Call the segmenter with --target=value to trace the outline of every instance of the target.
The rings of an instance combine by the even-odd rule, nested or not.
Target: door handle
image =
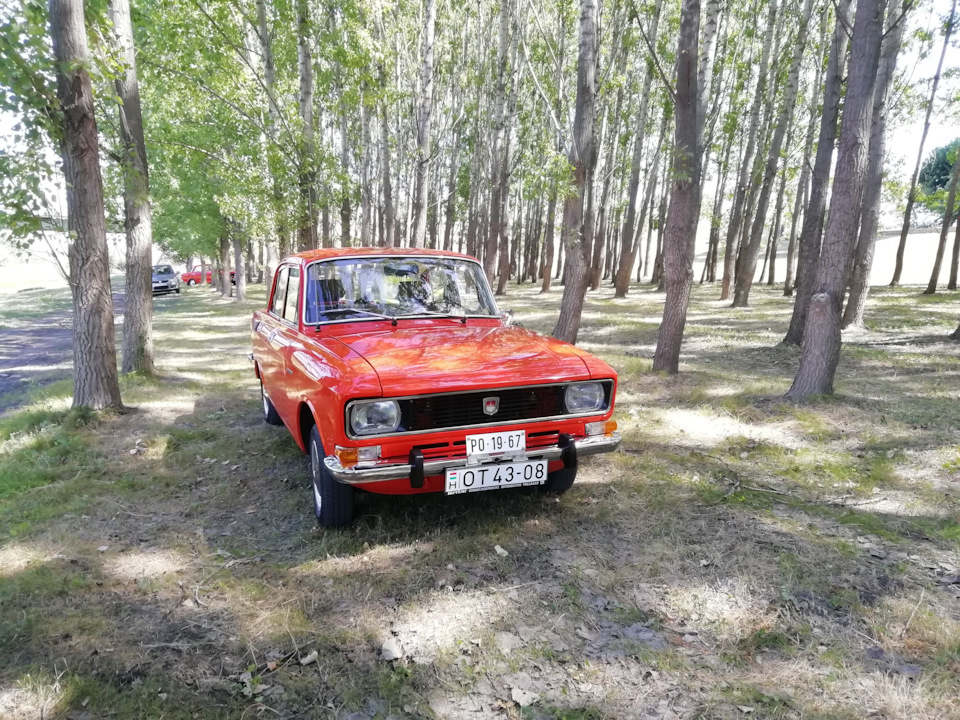
[[[292,369],[288,368],[285,368],[287,374],[292,375],[293,373]]]
[[[278,331],[275,329],[269,333],[268,338],[268,342],[272,342],[276,336]]]

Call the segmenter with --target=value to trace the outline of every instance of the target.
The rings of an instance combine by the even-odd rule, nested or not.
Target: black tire
[[[193,286],[197,285],[197,281],[193,279],[189,279],[191,280],[188,280],[187,285],[192,287]]]
[[[576,478],[577,468],[565,468],[549,473],[547,479],[542,488],[546,492],[562,494],[569,490],[572,486]]]
[[[180,294],[181,291],[179,287],[175,290],[176,294]]]
[[[347,527],[353,522],[354,508],[354,490],[353,486],[340,483],[332,476],[323,461],[325,455],[317,426],[313,425],[310,436],[310,473],[314,502],[314,509],[318,524],[325,528]]]
[[[263,386],[262,379],[260,385],[261,396],[264,419],[267,424],[278,426],[282,425],[283,423],[272,402],[265,393]]]

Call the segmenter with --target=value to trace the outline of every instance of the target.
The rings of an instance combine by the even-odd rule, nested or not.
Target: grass
[[[284,430],[261,423],[257,387],[249,361],[249,312],[264,301],[256,286],[242,306],[197,289],[156,302],[158,375],[123,378],[124,414],[96,416],[69,410],[69,383],[45,384],[26,405],[0,416],[0,718],[7,714],[198,718],[277,716],[457,717],[463,713],[576,720],[670,711],[688,717],[935,718],[960,716],[960,602],[945,578],[960,571],[960,512],[955,484],[960,453],[960,408],[956,393],[960,347],[944,340],[960,314],[956,295],[919,300],[903,290],[875,292],[867,315],[871,328],[846,340],[834,397],[799,407],[783,402],[799,351],[776,345],[790,316],[778,292],[757,287],[751,312],[732,311],[716,304],[713,290],[695,288],[680,376],[650,372],[661,296],[636,286],[624,302],[603,291],[588,296],[580,342],[619,371],[618,418],[625,439],[622,452],[585,461],[575,488],[559,500],[530,490],[451,498],[362,496],[355,527],[334,533],[317,531],[310,514],[304,459]],[[527,328],[550,332],[560,296],[512,286],[504,302]],[[402,644],[404,659],[389,664],[378,657],[389,637]],[[515,687],[533,693],[527,708],[513,702]],[[919,666],[920,678],[903,676],[896,667]],[[0,322],[16,310],[0,302]]]

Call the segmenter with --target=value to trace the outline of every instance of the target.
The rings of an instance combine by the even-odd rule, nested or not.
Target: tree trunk
[[[313,112],[313,73],[309,9],[308,0],[297,0],[296,8],[297,15],[298,56],[299,78],[299,106],[303,137],[303,150],[300,158],[299,181],[301,204],[298,227],[298,244],[300,250],[313,249],[318,248],[317,229],[317,196],[315,182],[315,134]]]
[[[702,167],[700,152],[704,116],[699,111],[697,53],[700,16],[700,0],[682,0],[680,32],[677,50],[675,108],[676,120],[672,175],[672,189],[666,223],[663,255],[666,296],[653,364],[654,371],[678,373],[680,352],[692,284],[694,252],[700,205],[700,183]]]
[[[951,339],[955,339],[960,340],[960,325],[958,325],[958,328],[949,336]]]
[[[781,180],[778,192],[773,230],[770,241],[769,260],[769,267],[767,283],[768,287],[774,285],[776,269],[776,259],[782,234],[782,215],[787,176],[787,168],[785,163],[781,175]],[[790,145],[789,139],[787,145]],[[762,279],[763,273],[760,274]]]
[[[321,220],[322,242],[324,248],[332,248],[333,244],[331,232],[330,210],[328,201],[324,200],[321,210]]]
[[[555,240],[554,242],[557,198],[557,183],[555,179],[551,184],[548,202],[545,232],[543,241],[544,245],[543,258],[541,273],[541,293],[549,292],[551,283],[554,260]]]
[[[200,256],[201,271],[201,275],[199,283],[202,286],[206,284],[206,280],[207,264],[205,256]]]
[[[931,117],[946,53],[949,46],[949,41],[954,28],[957,0],[953,0],[949,17],[945,28],[943,45],[936,72],[934,76],[926,111],[925,121],[917,157],[909,188],[900,239],[897,251],[894,275],[889,286],[894,287],[899,285],[902,272],[905,247],[912,220],[912,213],[916,198],[918,176],[922,164],[925,144],[931,123]]]
[[[810,94],[808,110],[809,118],[804,144],[804,149],[801,162],[801,168],[791,220],[791,229],[788,245],[786,275],[784,286],[784,296],[789,297],[793,295],[794,262],[796,251],[798,222],[804,206],[804,200],[807,193],[810,174],[810,161],[815,135],[819,106],[818,89],[822,75],[823,64],[821,60],[816,66],[816,78],[810,88]],[[827,14],[825,10],[822,14],[820,40],[818,48],[822,48],[826,38],[826,20]]]
[[[423,35],[423,57],[421,77],[421,100],[417,120],[417,151],[415,159],[415,172],[413,206],[413,228],[410,240],[410,247],[423,247],[426,237],[428,190],[429,185],[428,178],[431,147],[431,127],[434,74],[434,40],[435,36],[436,0],[425,0]]]
[[[220,247],[219,268],[220,272],[219,285],[220,292],[223,297],[231,297],[232,287],[230,273],[230,264],[229,252],[230,248],[229,231],[231,221],[225,219],[223,232],[220,239]]]
[[[956,224],[956,228],[952,252],[950,273],[948,285],[948,290],[956,290],[958,286],[958,266],[960,266],[960,219]]]
[[[396,246],[395,229],[395,214],[391,181],[391,171],[390,167],[391,153],[389,141],[387,102],[384,96],[380,102],[381,151],[382,155],[382,189],[384,205],[384,224],[383,243],[387,248]],[[381,92],[385,91],[386,85],[385,73],[381,64],[380,73]]]
[[[948,192],[947,201],[934,265],[928,285],[923,294],[928,295],[935,294],[939,280],[944,255],[949,234],[949,230],[955,217],[954,209],[958,185],[960,181],[960,153],[953,163],[953,170]]]
[[[234,292],[234,299],[237,303],[245,300],[246,284],[246,275],[244,271],[243,241],[240,232],[235,231],[233,239],[234,255],[234,275],[235,279]]]
[[[782,103],[768,153],[752,228],[741,259],[741,265],[736,280],[734,307],[746,307],[749,302],[749,293],[753,285],[760,246],[765,225],[769,201],[774,186],[785,135],[793,120],[794,111],[799,85],[799,75],[801,62],[806,44],[807,30],[812,9],[812,0],[805,0],[799,23],[799,28]]]
[[[732,138],[729,136],[721,167],[718,157],[718,173],[720,178],[712,211],[710,237],[708,247],[708,259],[706,264],[707,280],[712,283],[716,281],[716,267],[718,258],[720,239],[720,231],[722,224],[724,199],[726,186],[729,174],[729,160],[733,145]]]
[[[67,192],[68,223],[73,240],[68,250],[73,307],[74,390],[73,407],[85,406],[96,410],[122,407],[117,371],[114,321],[108,257],[102,180],[99,161],[99,147],[91,81],[87,69],[91,63],[87,42],[83,3],[79,0],[50,0],[49,7],[51,40],[58,71],[56,76],[62,134],[61,148]]]
[[[506,79],[508,56],[508,38],[510,3],[506,0],[502,0],[500,5],[499,24],[499,37],[491,146],[491,169],[488,183],[491,194],[490,213],[483,262],[483,266],[489,282],[493,282],[496,265],[496,255],[501,232],[503,196],[501,181],[503,157],[500,146],[504,130],[506,95]]]
[[[267,163],[271,174],[273,189],[273,201],[275,221],[275,241],[266,240],[265,259],[262,269],[269,282],[273,277],[278,258],[278,251],[285,254],[289,242],[287,222],[288,214],[283,186],[282,169],[277,162],[268,156]],[[276,102],[276,71],[269,28],[267,23],[266,0],[257,0],[257,31],[264,70],[264,83],[266,87],[270,121],[267,127],[267,136],[272,143],[277,141],[278,126],[281,121],[280,111]]]
[[[622,84],[618,89],[613,109],[613,116],[605,162],[601,176],[603,177],[598,217],[599,219],[596,236],[593,241],[589,280],[589,290],[596,290],[600,288],[604,252],[607,245],[608,226],[607,218],[610,189],[617,169],[620,144],[620,130],[624,88]],[[618,75],[624,75],[627,53],[626,48],[621,47],[617,70]],[[604,124],[610,119],[605,117]],[[599,146],[603,146],[603,138]]]
[[[512,128],[517,110],[517,98],[519,79],[515,71],[520,67],[517,61],[517,46],[519,38],[519,31],[515,31],[513,37],[510,49],[510,64],[511,68],[510,89],[504,121],[504,143],[503,156],[499,180],[501,197],[505,200],[503,213],[505,221],[500,230],[499,248],[500,252],[499,275],[496,294],[501,296],[506,293],[506,289],[511,273],[511,266],[509,253],[511,232],[508,220],[510,216],[506,206],[510,190],[512,138]],[[520,203],[518,200],[517,205],[519,210]]]
[[[461,133],[458,125],[458,130],[454,133],[453,146],[450,162],[450,169],[447,186],[443,243],[443,250],[452,250],[453,245],[452,240],[455,218],[457,191],[457,176],[459,168],[459,156],[461,140]]]
[[[735,268],[736,249],[745,212],[746,201],[751,182],[751,172],[760,122],[761,107],[765,97],[771,50],[776,24],[777,0],[769,0],[769,11],[758,73],[757,83],[750,113],[750,120],[746,145],[742,159],[737,185],[728,226],[720,300],[728,300]]]
[[[350,178],[350,155],[349,132],[347,112],[346,107],[341,107],[340,128],[341,150],[340,157],[341,163],[342,183],[340,201],[340,211],[341,247],[352,247],[352,231],[351,227],[352,217],[352,190]]]
[[[122,373],[138,372],[153,373],[154,359],[152,332],[152,218],[147,157],[146,153],[129,0],[110,0],[110,14],[116,35],[117,53],[126,65],[124,71],[115,78],[116,92],[121,101],[118,107],[120,133],[123,150],[124,203],[126,242],[126,271],[122,353]]]
[[[884,38],[873,106],[868,165],[859,238],[854,261],[849,295],[842,320],[842,327],[862,326],[864,310],[869,288],[869,281],[874,254],[880,210],[888,107],[887,103],[891,94],[898,56],[906,23],[905,13],[909,7],[906,1],[898,13],[895,0],[889,3],[887,29]],[[897,22],[892,28],[891,22]]]
[[[627,295],[633,267],[639,248],[639,239],[642,234],[635,229],[642,228],[643,222],[636,223],[637,204],[644,139],[646,135],[647,116],[654,70],[652,63],[648,63],[645,71],[631,164],[631,172],[627,192],[627,212],[622,234],[622,247],[619,264],[615,278],[615,297],[621,298]],[[662,4],[662,0],[657,0],[650,23],[649,34],[650,43],[656,45]]]
[[[561,237],[561,241],[566,250],[566,265],[559,317],[552,336],[566,342],[575,343],[577,339],[588,278],[587,240],[581,230],[584,220],[584,202],[591,183],[596,157],[594,142],[597,11],[596,0],[580,0],[579,41],[577,68],[577,88],[573,136],[568,156],[571,167],[569,183],[565,193]]]
[[[365,104],[365,96],[361,98],[360,114],[362,145],[360,186],[361,194],[361,246],[368,247],[373,245],[373,197],[370,174],[370,157],[372,150],[369,111]]]
[[[856,237],[865,177],[874,93],[878,74],[883,26],[884,4],[883,0],[858,0],[853,32],[850,64],[843,114],[843,132],[839,145],[836,176],[832,188],[829,214],[825,232],[823,254],[819,264],[803,340],[803,347],[798,371],[787,398],[793,401],[802,401],[814,395],[831,394],[841,346],[841,309],[849,265]]]
[[[818,144],[811,180],[810,198],[805,212],[799,241],[796,294],[790,325],[783,342],[789,345],[800,345],[803,337],[812,290],[820,257],[821,236],[824,220],[829,179],[838,123],[839,106],[843,91],[844,70],[846,61],[847,33],[850,0],[838,0],[836,8],[837,16],[825,79]]]

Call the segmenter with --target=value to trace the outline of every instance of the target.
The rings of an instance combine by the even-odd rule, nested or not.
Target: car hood
[[[360,355],[373,367],[379,377],[384,396],[397,396],[471,389],[586,379],[590,377],[588,369],[573,346],[518,327],[474,327],[457,324],[456,326],[399,328],[387,332],[365,333],[343,336],[337,338]]]

